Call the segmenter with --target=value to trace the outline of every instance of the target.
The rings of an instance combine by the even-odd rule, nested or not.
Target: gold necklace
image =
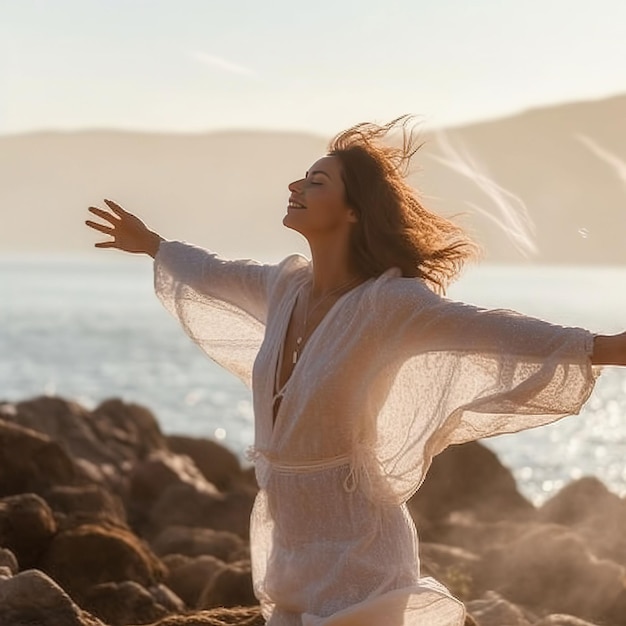
[[[299,358],[304,345],[303,345],[307,337],[308,320],[315,310],[330,297],[338,293],[344,289],[348,289],[357,283],[361,280],[358,276],[340,285],[326,294],[309,310],[311,290],[310,287],[307,296],[307,300],[305,308],[303,328],[301,333],[296,339],[296,345],[292,354],[292,364],[295,365]]]

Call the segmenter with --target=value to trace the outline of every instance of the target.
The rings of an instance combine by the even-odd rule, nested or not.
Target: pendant
[[[300,347],[302,343],[303,337],[301,336],[296,339],[296,347],[293,352],[292,359],[292,364],[294,365],[296,364],[298,360]]]

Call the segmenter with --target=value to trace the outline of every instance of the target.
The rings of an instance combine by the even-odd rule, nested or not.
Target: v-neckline
[[[272,428],[275,427],[286,390],[293,377],[296,368],[300,359],[294,364],[289,375],[281,387],[277,389],[284,358],[285,348],[289,327],[297,302],[299,296],[308,281],[303,282],[297,287],[292,295],[288,309],[288,313],[284,319],[280,334],[282,338],[278,345],[278,349],[274,361],[274,374],[272,380]],[[275,409],[277,400],[280,405]]]
[[[289,310],[280,333],[281,338],[274,363],[274,374],[272,380],[272,402],[271,407],[272,433],[275,430],[285,397],[291,382],[302,360],[306,359],[311,347],[322,328],[337,311],[339,303],[368,281],[367,279],[341,295],[331,306],[319,323],[310,334],[300,356],[292,368],[290,374],[279,390],[277,387],[284,358],[285,348],[289,327],[297,302],[299,295],[305,286],[310,281],[310,277],[295,289],[289,306]],[[279,406],[275,409],[276,401],[279,400]]]

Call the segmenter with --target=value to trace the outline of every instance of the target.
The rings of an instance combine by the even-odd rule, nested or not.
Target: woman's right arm
[[[106,222],[106,225],[89,220],[85,222],[88,227],[110,236],[114,239],[108,241],[95,243],[95,247],[102,248],[113,248],[132,253],[144,253],[154,258],[157,253],[160,244],[164,239],[157,233],[149,229],[139,218],[125,210],[113,201],[104,199],[109,211],[93,206],[89,207],[89,211]]]
[[[157,233],[151,230],[137,217],[110,200],[104,200],[109,210],[91,206],[88,211],[102,219],[103,223],[86,220],[87,226],[113,238],[112,240],[95,243],[96,248],[113,248],[132,253],[144,253],[155,259],[155,284],[158,298],[172,300],[170,309],[176,308],[182,297],[190,298],[190,288],[198,295],[228,303],[265,323],[268,305],[269,285],[280,269],[278,265],[261,264],[253,260],[227,260],[206,249],[186,243],[166,240]]]

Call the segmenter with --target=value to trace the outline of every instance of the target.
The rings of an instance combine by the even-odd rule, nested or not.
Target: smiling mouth
[[[303,205],[293,200],[289,200],[288,205],[288,209],[304,209],[307,208]]]

